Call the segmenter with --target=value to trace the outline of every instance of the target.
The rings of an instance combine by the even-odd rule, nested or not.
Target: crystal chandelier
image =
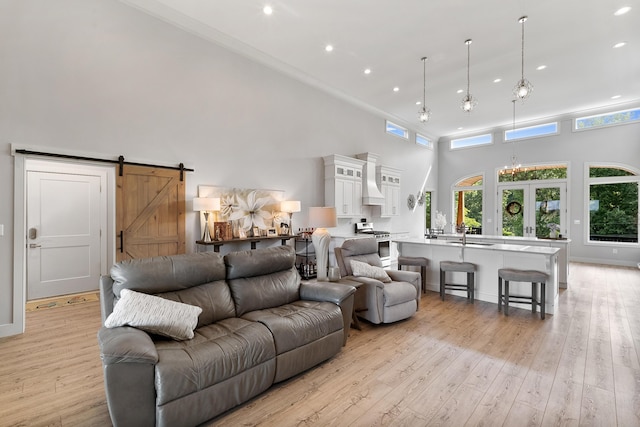
[[[500,175],[504,175],[508,173],[512,176],[512,180],[515,175],[521,171],[522,165],[518,161],[517,157],[515,153],[515,142],[513,141],[511,142],[512,146],[511,167],[509,168],[506,164],[500,171]],[[512,131],[515,131],[515,107],[516,99],[512,100],[513,108],[513,120]]]
[[[529,96],[533,90],[533,86],[528,80],[524,78],[524,38],[525,40],[524,31],[524,24],[527,20],[527,16],[523,16],[518,20],[522,25],[521,50],[521,78],[518,82],[514,88],[513,92],[516,98],[521,100],[525,100]]]
[[[470,94],[470,75],[469,71],[470,67],[470,45],[473,41],[470,39],[468,39],[464,42],[467,46],[468,55],[467,56],[468,61],[467,66],[467,92],[465,96],[462,100],[461,107],[463,111],[468,113],[472,111],[477,104],[477,100]]]
[[[428,121],[431,115],[431,111],[426,106],[426,63],[427,57],[421,58],[423,65],[423,97],[422,108],[419,112],[419,120],[424,123]]]

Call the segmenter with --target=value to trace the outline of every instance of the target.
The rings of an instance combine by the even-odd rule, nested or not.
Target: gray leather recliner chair
[[[370,277],[354,276],[351,266],[351,260],[361,261],[374,266],[383,267],[377,251],[378,245],[375,238],[356,238],[345,240],[341,247],[335,247],[336,258],[342,277],[349,280],[362,283],[356,293],[355,309],[358,316],[375,324],[396,322],[410,317],[418,310],[421,293],[421,277],[420,273],[412,271],[385,270],[393,282],[386,283]]]

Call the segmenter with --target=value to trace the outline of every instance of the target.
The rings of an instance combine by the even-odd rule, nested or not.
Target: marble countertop
[[[566,238],[560,239],[543,238],[533,237],[507,236],[491,235],[471,234],[467,234],[467,240],[480,240],[478,241],[486,240],[499,240],[517,242],[540,242],[547,243],[551,242],[555,244],[567,244],[571,242],[571,240]],[[438,238],[451,239],[460,239],[462,234],[449,233],[438,235]]]
[[[463,248],[467,250],[500,251],[547,255],[553,255],[561,250],[556,247],[538,246],[518,244],[495,243],[481,242],[471,242],[467,241],[467,244],[463,246],[461,242],[455,241],[451,239],[434,239],[416,237],[412,238],[405,238],[393,239],[393,242],[426,245],[434,247]]]

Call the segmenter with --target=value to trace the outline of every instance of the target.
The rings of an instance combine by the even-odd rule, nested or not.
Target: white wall
[[[637,245],[633,246],[617,244],[585,244],[587,223],[584,214],[585,205],[584,168],[586,163],[595,162],[605,162],[625,164],[640,169],[640,123],[616,126],[587,131],[572,132],[572,119],[566,118],[560,121],[560,133],[554,136],[525,140],[516,143],[515,150],[518,160],[524,166],[537,163],[566,162],[570,165],[568,179],[569,197],[568,204],[569,214],[567,218],[569,237],[572,241],[570,245],[570,255],[572,260],[610,264],[634,266],[640,259],[640,249]],[[483,213],[483,234],[495,234],[496,218],[496,170],[511,163],[512,144],[503,142],[503,129],[493,130],[494,144],[490,146],[456,150],[449,150],[450,140],[442,138],[439,142],[438,159],[439,171],[439,207],[447,212],[447,218],[451,218],[451,190],[454,183],[464,176],[484,173],[484,187],[485,209]],[[574,220],[580,220],[579,226],[574,224]]]
[[[200,229],[190,204],[199,184],[283,190],[287,198],[302,200],[303,211],[294,215],[294,227],[306,226],[306,207],[324,205],[323,156],[330,154],[353,155],[369,151],[379,154],[383,164],[402,169],[401,216],[393,220],[372,220],[389,230],[422,234],[423,216],[420,211],[410,213],[404,202],[409,192],[416,193],[422,186],[427,169],[434,161],[434,152],[384,133],[384,117],[379,117],[158,20],[114,0],[59,0],[52,2],[29,0],[3,0],[0,4],[0,160],[0,224],[4,224],[4,235],[0,238],[0,326],[10,322],[13,281],[13,248],[14,230],[14,159],[9,152],[11,143],[47,149],[51,151],[110,158],[124,155],[127,160],[172,165],[182,162],[196,172],[187,174],[187,251],[194,251]],[[348,220],[340,220],[340,229],[352,230]],[[426,187],[436,189],[434,172]]]

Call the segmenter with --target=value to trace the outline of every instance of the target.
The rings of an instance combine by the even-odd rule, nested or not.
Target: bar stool
[[[397,262],[398,270],[402,270],[402,266],[419,266],[420,268],[422,284],[422,289],[423,293],[426,293],[427,288],[426,284],[427,268],[429,264],[429,260],[424,257],[419,257],[399,256]]]
[[[440,295],[442,300],[444,301],[446,289],[455,290],[467,290],[467,297],[473,304],[474,300],[475,276],[476,266],[474,263],[466,262],[444,261],[440,261]],[[463,272],[467,273],[467,281],[466,285],[458,284],[450,284],[446,283],[446,271],[451,272]]]
[[[507,268],[498,269],[499,283],[499,289],[498,310],[501,311],[504,303],[504,313],[508,317],[509,302],[531,304],[532,308],[532,313],[536,313],[537,307],[540,306],[541,319],[545,320],[546,283],[548,279],[548,275],[544,272],[533,270],[523,270]],[[526,282],[531,282],[531,296],[515,295],[510,295],[509,286],[509,281]],[[537,299],[538,291],[538,282],[540,285],[540,300]],[[504,281],[504,293],[503,290],[503,279]]]

